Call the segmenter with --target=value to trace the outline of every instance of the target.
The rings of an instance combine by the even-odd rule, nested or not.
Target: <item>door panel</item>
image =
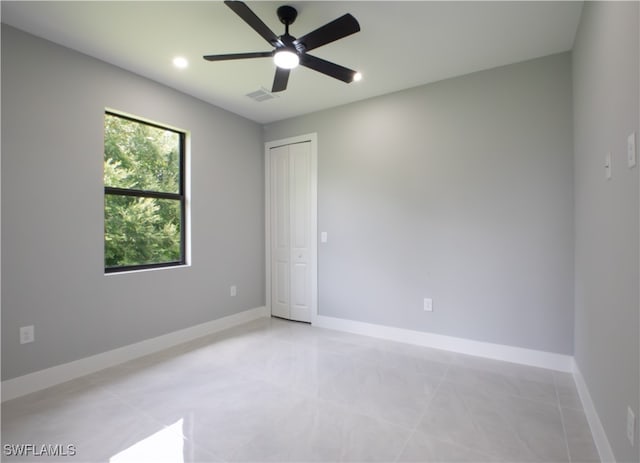
[[[288,279],[289,271],[289,262],[276,262],[277,268],[276,275],[277,287],[274,296],[274,300],[279,304],[287,306],[289,305],[289,277]]]
[[[292,248],[305,250],[309,248],[309,238],[310,216],[309,212],[310,192],[310,143],[302,143],[290,146],[292,181],[292,235],[293,237]]]
[[[291,233],[292,239],[291,252],[294,257],[292,261],[291,284],[292,318],[304,321],[310,321],[311,306],[310,295],[309,256],[310,244],[310,226],[311,222],[310,207],[311,146],[310,142],[290,145],[291,187]]]
[[[292,306],[294,306],[298,309],[306,309],[308,305],[307,280],[309,271],[307,263],[295,263],[293,269],[293,273],[295,280],[303,284],[298,284],[293,288],[292,295]]]
[[[286,318],[290,318],[290,244],[289,240],[290,232],[290,200],[289,189],[290,185],[289,164],[289,152],[288,147],[271,148],[271,212],[272,216],[271,223],[271,248],[272,252],[271,273],[272,277],[271,282],[271,299],[272,314],[278,316]]]

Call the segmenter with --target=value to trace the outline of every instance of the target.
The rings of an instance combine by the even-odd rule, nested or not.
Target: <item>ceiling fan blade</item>
[[[308,54],[302,54],[300,57],[300,64],[304,66],[329,76],[347,83],[351,83],[354,79],[354,77],[357,72],[339,65]]]
[[[275,75],[271,92],[273,93],[283,91],[286,89],[290,73],[290,69],[285,69],[277,67]]]
[[[206,55],[202,57],[208,61],[218,61],[231,60],[253,58],[273,57],[273,51],[270,52],[260,52],[242,53],[232,54],[210,55]]]
[[[305,49],[309,51],[360,31],[360,27],[358,21],[350,14],[346,14],[295,40],[293,44],[303,44]]]
[[[279,43],[279,38],[275,34],[246,4],[241,1],[234,1],[226,0],[224,3],[230,8],[242,19],[269,43],[274,46]]]

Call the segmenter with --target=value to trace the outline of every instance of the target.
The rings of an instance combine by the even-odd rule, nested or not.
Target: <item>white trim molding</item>
[[[400,342],[493,359],[566,372],[573,372],[574,364],[572,356],[568,355],[478,341],[425,332],[416,331],[393,327],[318,315],[313,322],[314,326],[342,331]]]
[[[605,431],[590,395],[587,385],[577,364],[574,359],[574,364],[573,375],[582,405],[597,449],[602,463],[608,463],[616,461]]]
[[[254,320],[267,317],[270,315],[266,308],[262,306],[190,327],[88,357],[7,380],[2,382],[2,402],[19,397],[116,365],[147,355],[214,333]]]

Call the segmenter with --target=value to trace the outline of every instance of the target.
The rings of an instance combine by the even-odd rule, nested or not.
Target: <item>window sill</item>
[[[183,264],[179,265],[159,267],[140,269],[109,272],[104,272],[104,276],[110,277],[111,276],[124,275],[150,272],[171,270],[182,269],[191,267],[191,264]]]

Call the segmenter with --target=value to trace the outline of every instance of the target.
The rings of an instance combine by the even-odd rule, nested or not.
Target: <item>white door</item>
[[[312,306],[312,277],[314,279],[312,251],[312,168],[311,141],[269,148],[270,218],[270,243],[271,251],[270,274],[271,278],[270,287],[272,315],[293,320],[310,322]]]

